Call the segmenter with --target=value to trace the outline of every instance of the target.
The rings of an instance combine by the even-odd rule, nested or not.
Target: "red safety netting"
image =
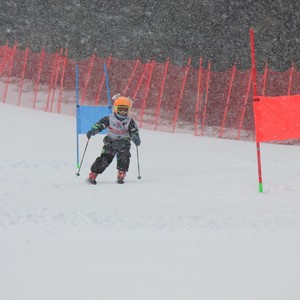
[[[83,105],[107,105],[108,101],[104,70],[104,63],[108,69],[111,95],[119,93],[129,96],[133,99],[132,113],[140,127],[155,130],[174,132],[188,131],[201,136],[211,136],[223,138],[254,140],[254,125],[252,77],[251,71],[241,71],[235,66],[223,72],[217,72],[211,71],[212,63],[203,68],[201,58],[198,68],[192,67],[190,58],[183,67],[171,64],[168,59],[163,63],[159,63],[154,60],[143,62],[139,60],[122,60],[111,56],[102,58],[98,57],[94,54],[81,61],[75,61],[68,58],[67,49],[60,49],[53,53],[48,53],[44,50],[36,54],[29,48],[19,49],[17,44],[11,47],[7,45],[0,46],[0,102],[39,109],[50,112],[66,113],[75,115],[76,107],[76,63],[79,69],[79,103]],[[294,95],[300,93],[300,72],[293,66],[285,72],[274,72],[266,65],[263,72],[257,74],[257,86],[258,94],[264,96]]]

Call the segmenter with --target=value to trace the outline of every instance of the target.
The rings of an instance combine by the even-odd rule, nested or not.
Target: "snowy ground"
[[[258,193],[255,143],[197,137],[187,134],[173,134],[141,130],[142,145],[139,149],[142,180],[137,180],[136,148],[132,149],[132,164],[124,185],[115,184],[115,161],[99,179],[99,184],[93,187],[84,182],[90,166],[101,150],[103,135],[91,138],[80,176],[76,176],[76,148],[75,117],[61,115],[1,104],[0,111],[1,140],[0,155],[0,237],[0,300],[209,300],[300,300],[300,173],[299,146],[261,144],[262,154],[264,194]],[[86,137],[81,136],[81,150],[85,147]]]

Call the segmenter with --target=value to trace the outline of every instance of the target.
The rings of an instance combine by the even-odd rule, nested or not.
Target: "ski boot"
[[[98,175],[97,173],[91,172],[90,171],[87,181],[88,181],[92,184],[96,185],[97,183],[96,178]]]
[[[123,184],[124,183],[124,179],[126,175],[125,171],[119,170],[118,171],[117,181],[119,184]]]

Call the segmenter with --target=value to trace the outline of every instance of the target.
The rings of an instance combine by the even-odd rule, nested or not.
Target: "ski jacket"
[[[109,130],[108,131],[107,136],[108,136],[113,139],[129,139],[133,136],[135,135],[139,135],[139,131],[136,123],[132,118],[128,116],[124,119],[121,119],[117,117],[115,113],[113,113],[100,119],[93,127],[93,128],[96,132],[100,132],[105,129]]]

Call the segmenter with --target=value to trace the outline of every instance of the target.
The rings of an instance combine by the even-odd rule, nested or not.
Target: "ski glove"
[[[92,135],[93,136],[96,135],[98,131],[94,129],[89,130],[86,134],[87,138],[90,139]]]
[[[131,139],[136,146],[140,146],[141,142],[139,135],[134,135],[130,137],[132,138]]]

